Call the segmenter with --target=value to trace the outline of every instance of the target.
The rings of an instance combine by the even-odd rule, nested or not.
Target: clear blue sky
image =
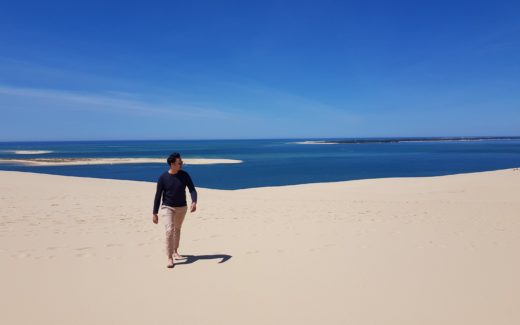
[[[2,1],[0,10],[0,141],[31,140],[124,139],[194,139],[419,136],[520,135],[520,1],[189,1],[32,1]]]

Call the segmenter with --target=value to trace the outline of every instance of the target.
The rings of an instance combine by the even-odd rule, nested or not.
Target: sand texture
[[[509,170],[428,178],[395,178],[253,189],[232,191],[199,189],[199,210],[187,215],[181,239],[181,253],[191,255],[187,263],[167,270],[164,252],[164,227],[150,222],[155,187],[154,183],[69,177],[0,171],[0,289],[0,324],[357,324],[433,324],[509,324],[520,324],[520,170]]]

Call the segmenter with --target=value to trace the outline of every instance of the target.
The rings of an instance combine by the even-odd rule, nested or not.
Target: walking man
[[[188,173],[182,170],[183,162],[179,153],[175,152],[167,158],[167,162],[170,168],[159,177],[155,197],[153,211],[153,223],[157,225],[158,221],[159,206],[161,209],[161,216],[164,221],[166,233],[166,252],[168,260],[167,267],[172,269],[175,264],[175,259],[184,259],[178,252],[181,229],[183,221],[188,209],[186,198],[186,186],[189,189],[191,200],[190,212],[196,212],[197,197],[197,193],[191,178]],[[160,204],[162,197],[162,205]]]

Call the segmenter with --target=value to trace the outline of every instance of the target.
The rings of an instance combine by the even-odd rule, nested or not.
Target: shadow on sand
[[[219,264],[228,261],[233,256],[223,254],[220,254],[216,255],[181,255],[187,259],[177,260],[176,259],[175,265],[177,266],[178,265],[191,264],[199,260],[203,260],[220,259]]]

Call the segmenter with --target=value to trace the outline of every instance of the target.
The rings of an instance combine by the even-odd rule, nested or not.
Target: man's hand
[[[157,224],[158,222],[158,216],[157,214],[153,214],[153,216],[152,220],[154,224]]]
[[[190,211],[191,212],[195,212],[197,207],[196,204],[196,202],[194,202],[191,204]]]

